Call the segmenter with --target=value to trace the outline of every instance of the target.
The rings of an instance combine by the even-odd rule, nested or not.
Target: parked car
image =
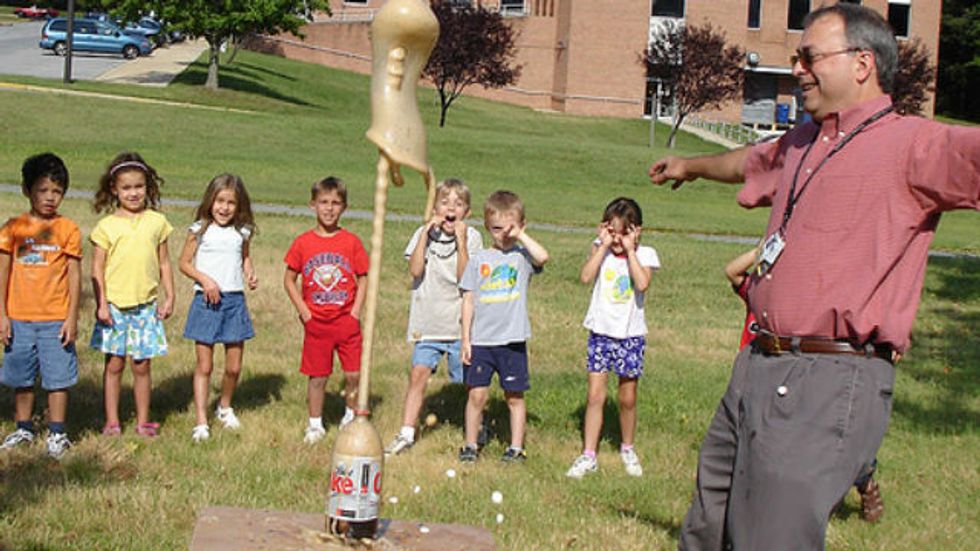
[[[14,14],[18,17],[36,19],[57,17],[59,14],[58,10],[51,8],[39,8],[35,5],[28,7],[18,7],[14,9]]]
[[[164,44],[172,42],[179,42],[185,39],[182,32],[178,30],[168,29],[165,24],[152,17],[144,16],[135,25],[141,28],[148,29],[156,33],[155,37],[158,44]]]
[[[135,36],[124,33],[120,28],[108,22],[84,18],[74,19],[73,51],[119,53],[129,60],[152,52],[152,46],[145,36],[140,35]],[[68,50],[67,41],[67,19],[61,17],[48,20],[42,28],[39,46],[43,49],[52,50],[58,55],[66,55]]]

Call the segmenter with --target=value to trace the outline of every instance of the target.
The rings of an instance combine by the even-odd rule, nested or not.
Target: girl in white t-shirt
[[[200,442],[210,437],[206,411],[213,363],[213,351],[215,343],[223,343],[225,350],[225,368],[216,415],[226,429],[239,429],[240,424],[230,404],[241,372],[244,341],[255,336],[244,296],[244,287],[255,290],[258,282],[249,253],[250,239],[256,230],[249,198],[241,178],[231,174],[221,174],[211,181],[197,210],[195,222],[190,226],[180,259],[180,271],[195,281],[195,294],[190,307],[183,337],[195,340],[197,365],[193,378],[194,399],[197,421],[192,433],[193,442]]]
[[[642,476],[642,467],[633,447],[637,420],[636,408],[637,382],[643,372],[646,326],[644,314],[644,295],[650,284],[653,271],[660,267],[658,256],[653,248],[639,245],[642,226],[642,211],[633,199],[621,197],[612,201],[606,208],[589,256],[581,271],[581,282],[593,285],[592,299],[583,325],[590,330],[587,355],[588,391],[585,419],[583,452],[573,463],[566,475],[573,478],[580,478],[598,469],[596,454],[602,425],[608,375],[612,371],[619,377],[619,412],[621,431],[620,455],[627,473],[632,476]]]

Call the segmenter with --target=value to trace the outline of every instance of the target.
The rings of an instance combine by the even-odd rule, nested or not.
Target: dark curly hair
[[[138,171],[144,174],[146,181],[146,207],[155,210],[159,210],[160,200],[160,188],[164,182],[153,167],[146,163],[138,153],[132,152],[122,152],[111,161],[100,178],[93,205],[95,212],[111,212],[117,208],[119,204],[118,197],[112,192],[116,177],[123,172]]]

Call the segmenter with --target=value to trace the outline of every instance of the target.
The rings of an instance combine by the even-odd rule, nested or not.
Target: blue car
[[[127,59],[132,59],[142,55],[151,54],[152,46],[145,36],[135,36],[125,33],[117,26],[111,23],[94,19],[78,18],[74,20],[73,45],[73,51],[89,52],[120,53]],[[42,29],[39,46],[43,49],[52,50],[58,55],[66,55],[68,50],[67,41],[67,19],[60,17],[51,19],[46,23]]]

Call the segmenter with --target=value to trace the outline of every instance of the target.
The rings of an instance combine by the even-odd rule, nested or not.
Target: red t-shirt
[[[743,299],[746,305],[746,316],[741,337],[739,349],[740,350],[753,341],[757,336],[759,327],[755,320],[754,316],[748,305],[748,287],[749,277],[744,277],[742,283],[737,287],[733,285],[733,289],[738,296]]]
[[[319,235],[312,230],[302,234],[295,239],[285,256],[285,262],[290,269],[300,274],[302,279],[302,293],[304,301],[315,318],[328,319],[350,313],[357,294],[357,277],[367,274],[369,263],[367,254],[358,237],[346,230],[340,229],[334,235],[327,237]]]

